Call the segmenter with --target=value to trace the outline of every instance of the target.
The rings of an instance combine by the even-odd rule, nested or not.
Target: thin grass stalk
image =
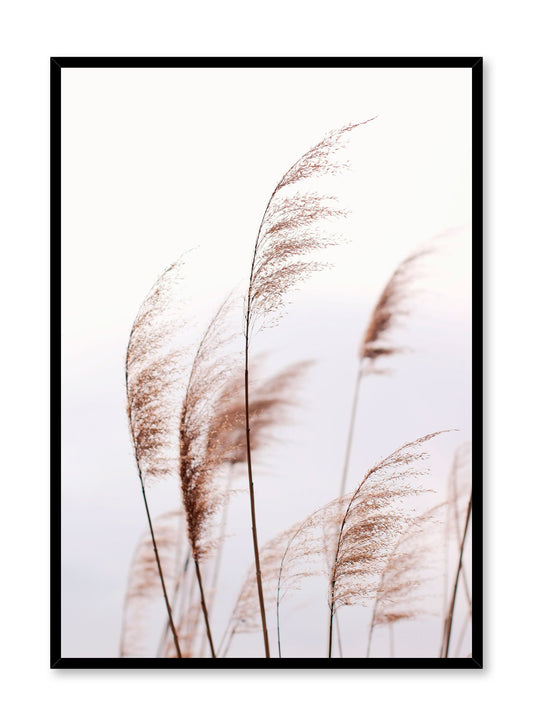
[[[221,654],[222,659],[223,658],[227,657],[227,654],[231,645],[233,638],[236,632],[236,624],[233,628],[229,634],[224,650],[222,651],[222,640],[219,650]],[[228,624],[228,628],[231,623],[231,620]],[[229,632],[227,628],[226,633]]]
[[[247,304],[245,328],[245,414],[246,436],[246,451],[252,533],[257,585],[265,652],[265,657],[270,659],[270,653],[262,584],[255,511],[255,503],[251,453],[249,399],[249,354],[250,320],[252,300],[252,286],[258,247],[261,231],[268,211],[277,190],[277,186],[270,198],[263,215],[256,237],[251,267],[247,298]]]
[[[362,376],[362,365],[359,363],[351,409],[349,426],[345,454],[341,480],[340,497],[344,496],[352,449],[355,423],[356,414],[359,395],[360,384]],[[336,624],[339,655],[342,659],[341,631],[337,613],[334,616]]]
[[[357,496],[363,484],[366,479],[364,479],[355,491],[345,512],[338,535],[336,551],[334,559],[333,573],[331,582],[330,613],[328,647],[328,658],[332,658],[332,645],[333,623],[335,608],[334,594],[336,581],[335,576],[339,554],[342,536],[350,508],[354,500]]]
[[[147,517],[155,556],[166,608],[168,616],[168,622],[172,635],[178,659],[182,657],[177,633],[174,625],[171,605],[169,601],[163,573],[161,565],[156,541],[153,529],[151,516],[148,504],[140,465],[136,446],[134,446],[135,457],[138,474],[141,486],[143,500]],[[128,392],[128,369],[126,365],[126,389]]]
[[[460,523],[460,519],[458,505],[458,494],[456,488],[455,477],[454,479],[453,499],[454,507],[454,519],[457,542],[459,545],[461,540]],[[465,594],[467,600],[470,617],[472,613],[472,608],[471,595],[466,573],[463,567],[461,569],[461,576]]]
[[[454,527],[457,546],[460,549],[462,536],[461,531],[459,505],[460,494],[457,485],[457,473],[459,466],[459,449],[455,454],[449,481],[449,493],[451,505],[446,508],[446,546],[448,546],[447,538],[450,527]],[[447,618],[449,603],[448,599],[449,595],[448,580],[448,558],[446,556],[444,574],[443,603],[442,613],[443,627],[439,657],[443,657],[443,653],[447,624]],[[461,629],[461,641],[464,636],[468,619],[472,615],[471,596],[465,569],[461,567],[461,577],[466,598],[468,605],[469,614]],[[449,523],[453,517],[453,525]]]
[[[341,540],[342,535],[346,521],[347,514],[350,508],[348,507],[342,522],[339,533],[334,561],[334,572],[331,583],[330,613],[329,626],[328,649],[328,658],[332,658],[332,646],[333,624],[335,609],[334,594],[336,581],[335,576],[336,564],[338,560]],[[358,493],[359,489],[355,491]]]
[[[338,614],[336,611],[334,616],[336,628],[337,638],[337,646],[339,654],[339,658],[343,658],[343,653],[341,639],[340,626],[339,621]]]
[[[207,608],[205,600],[203,587],[199,563],[197,558],[194,558],[195,568],[197,580],[199,587],[201,599],[201,605],[204,617],[206,627],[207,637],[208,639],[212,657],[216,658],[215,650],[214,648],[209,621]]]
[[[173,612],[175,612],[178,601],[178,595],[182,593],[185,587],[179,587],[183,583],[184,586],[190,560],[190,551],[186,557],[182,572],[182,576],[176,583],[172,599],[171,607]],[[162,657],[169,629],[169,624],[167,620],[166,622],[161,635],[156,655],[157,658]],[[182,613],[178,613],[178,621],[180,614]],[[183,603],[183,597],[181,601]]]
[[[374,600],[371,622],[367,641],[366,658],[370,658],[371,643],[374,629],[376,614],[378,603],[378,596]],[[384,574],[385,570],[383,570],[381,576],[378,591],[378,593],[383,586]]]
[[[340,489],[340,498],[344,496],[353,443],[356,414],[364,362],[375,364],[376,360],[383,356],[388,356],[401,351],[400,349],[384,343],[384,335],[393,325],[397,316],[406,313],[398,308],[398,303],[405,291],[402,290],[402,275],[419,256],[426,253],[421,251],[408,258],[396,269],[381,295],[374,309],[364,336],[359,355],[359,362],[352,403]],[[339,643],[340,644],[340,629],[336,612],[334,615],[336,622]],[[381,348],[372,348],[372,345],[381,344]]]
[[[203,614],[201,603],[197,603],[197,608],[195,604],[199,589],[196,569],[193,570],[191,565],[189,588],[187,595],[187,606],[182,616],[184,620],[189,626],[191,634],[191,643],[190,650],[193,651],[193,646],[198,638],[202,639],[203,635],[198,633],[198,623]],[[191,564],[194,563],[194,555],[191,555]],[[207,635],[207,628],[204,627],[206,637]],[[204,625],[205,627],[205,618]]]
[[[182,657],[162,569],[145,490],[144,476],[162,478],[170,472],[172,456],[166,450],[169,420],[172,409],[172,402],[169,397],[169,391],[175,388],[177,366],[176,352],[164,353],[164,342],[169,342],[169,334],[175,332],[175,324],[169,327],[159,318],[169,301],[173,283],[173,276],[180,271],[182,264],[178,261],[165,270],[155,284],[138,312],[130,332],[126,354],[125,375],[128,415],[137,469],[153,547],[167,611],[169,624],[178,658]],[[135,369],[141,367],[136,380]],[[134,376],[132,387],[131,372]]]
[[[251,276],[250,283],[248,309],[246,319],[245,342],[245,403],[246,437],[247,463],[251,518],[253,543],[257,585],[265,652],[265,657],[270,659],[270,654],[263,593],[256,522],[254,490],[252,468],[250,434],[249,399],[249,374],[248,365],[249,343],[250,301],[252,278]]]
[[[190,566],[192,558],[189,550],[184,568],[184,577],[183,584],[179,596],[179,603],[177,617],[178,622],[184,617],[191,605],[192,595],[191,591],[192,587],[187,588],[188,580],[190,577]]]
[[[358,369],[352,403],[348,433],[341,482],[340,493],[339,497],[343,497],[345,493],[347,477],[350,462],[354,431],[355,421],[359,394],[360,384],[362,376],[362,367],[360,362]]]
[[[460,518],[458,505],[459,495],[457,489],[456,478],[457,474],[454,467],[452,474],[452,490],[451,494],[453,503],[453,516],[455,532],[458,547],[460,547],[461,541]],[[439,657],[445,657],[443,656],[448,620],[447,616],[448,610],[448,563],[446,558],[444,582],[445,582],[444,593],[443,616],[443,632]],[[465,594],[467,601],[469,613],[461,629],[461,634],[459,643],[457,647],[459,647],[465,632],[467,623],[472,614],[472,610],[471,595],[465,570],[461,566],[461,577]],[[449,512],[447,508],[447,522],[449,519]]]
[[[168,597],[156,542],[153,530],[152,521],[147,501],[144,485],[142,481],[142,477],[139,470],[139,475],[141,478],[141,482],[142,494],[148,521],[154,552],[156,559],[157,565],[167,611],[169,624],[172,634],[178,659],[182,657],[177,634],[174,624],[173,619],[171,606]]]
[[[209,609],[213,604],[218,583],[221,564],[223,547],[227,524],[228,514],[228,507],[226,503],[224,507],[219,530],[219,542],[216,554],[216,558],[213,568],[213,574],[210,587],[211,598],[209,600]],[[233,468],[233,464],[230,464],[228,472],[225,495],[229,495],[232,480]],[[203,655],[205,642],[204,640],[204,645],[202,645],[201,655]]]
[[[226,639],[228,636],[229,631],[233,621],[231,617],[228,620],[227,624],[217,649],[218,654],[219,652],[219,657],[223,657],[224,652],[224,647]]]
[[[119,657],[140,657],[142,645],[146,646],[144,655],[149,656],[149,645],[148,640],[144,635],[143,626],[147,619],[147,612],[150,606],[159,602],[161,583],[157,560],[154,556],[153,540],[150,528],[146,528],[148,533],[143,535],[135,549],[128,576],[126,592],[124,600],[119,647]],[[169,534],[162,521],[175,513],[169,513],[153,523],[154,536],[156,540],[161,569],[166,569],[170,561]],[[165,615],[164,621],[168,630],[168,621]]]
[[[443,645],[442,652],[443,653],[442,657],[448,658],[449,647],[453,621],[453,617],[460,574],[462,567],[462,561],[467,532],[471,516],[472,502],[472,492],[470,496],[465,523],[462,539],[459,558],[453,591],[448,615],[446,623]]]
[[[218,351],[228,339],[220,332],[232,295],[228,295],[210,322],[199,344],[192,364],[181,410],[179,430],[179,470],[182,495],[187,525],[187,533],[195,568],[195,574],[200,594],[202,612],[212,657],[216,657],[211,631],[200,566],[200,561],[211,547],[204,542],[211,518],[220,504],[214,482],[217,471],[226,460],[227,451],[218,445],[221,423],[215,413],[221,389],[221,380],[226,372],[227,358]]]
[[[220,396],[221,404],[218,409],[222,437],[218,445],[225,453],[225,460],[229,466],[227,473],[225,490],[222,497],[225,504],[219,526],[215,561],[211,570],[212,578],[208,597],[209,603],[215,595],[221,567],[228,515],[228,505],[233,475],[238,464],[245,464],[247,460],[246,434],[242,378],[240,374],[231,377],[225,385]],[[302,375],[312,362],[305,361],[287,367],[258,386],[251,385],[249,403],[251,449],[256,452],[269,441],[268,432],[271,427],[283,423],[288,407],[294,405],[294,388]],[[256,587],[255,572],[253,587]]]
[[[470,613],[467,613],[464,618],[456,645],[453,658],[459,657],[459,653],[466,631],[471,615]]]
[[[448,541],[450,525],[450,509],[449,505],[446,509],[444,543],[446,555],[445,558],[443,572],[443,597],[441,615],[442,616],[443,628],[439,653],[439,657],[442,657],[442,652],[444,640],[444,636],[446,627],[446,622],[448,606],[449,572],[449,539]]]
[[[211,592],[214,593],[218,583],[222,558],[223,544],[227,526],[228,512],[228,508],[226,505],[223,511],[219,533],[219,546],[217,550],[212,579],[211,584]],[[233,473],[233,465],[231,464],[229,468],[226,486],[226,496],[230,492]]]
[[[341,167],[331,161],[331,155],[345,144],[347,133],[360,124],[351,123],[336,131],[332,132],[300,158],[279,181],[269,198],[255,240],[246,301],[245,326],[245,407],[248,478],[257,587],[266,658],[270,658],[258,543],[250,440],[249,391],[249,348],[252,316],[262,315],[267,316],[279,311],[282,306],[282,299],[288,289],[303,279],[314,270],[321,269],[323,265],[299,260],[299,255],[336,243],[330,239],[326,241],[319,234],[308,232],[308,225],[319,220],[345,216],[346,212],[327,205],[330,199],[313,193],[283,201],[276,213],[274,199],[278,193],[301,181],[327,173],[336,173]],[[265,223],[270,219],[271,227],[264,230]]]
[[[301,532],[305,524],[305,522],[297,529],[289,540],[282,556],[279,567],[277,581],[276,604],[277,639],[278,647],[278,652],[279,658],[282,658],[281,649],[280,624],[280,598],[282,573],[286,558],[291,546],[296,538]],[[343,658],[343,655],[338,618],[335,618],[335,621],[337,629],[337,644],[339,652],[339,657]]]
[[[277,631],[278,653],[280,659],[281,657],[280,624],[279,610],[280,602],[281,579],[284,563],[291,545],[296,537],[300,532],[300,528],[298,528],[288,542],[282,557],[280,564],[277,583],[276,606]]]

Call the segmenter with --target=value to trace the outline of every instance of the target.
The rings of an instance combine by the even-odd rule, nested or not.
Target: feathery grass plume
[[[326,506],[321,508],[301,522],[296,523],[270,540],[262,546],[260,551],[264,586],[264,601],[266,610],[276,605],[277,615],[278,645],[279,658],[281,655],[281,647],[279,641],[279,613],[280,601],[288,592],[299,588],[302,580],[306,577],[311,577],[322,572],[324,553],[322,524],[330,515],[330,510],[339,505],[336,500]],[[257,597],[255,564],[251,564],[238,596],[225,634],[228,638],[225,651],[228,650],[234,635],[252,633],[262,630],[262,620]],[[285,564],[283,583],[280,578]]]
[[[391,626],[399,621],[412,620],[424,615],[437,615],[434,583],[439,577],[444,559],[440,557],[440,533],[443,517],[448,503],[442,503],[415,517],[398,539],[382,572],[374,603],[373,612],[368,637],[366,657],[369,658],[373,631],[380,626]]]
[[[405,349],[392,342],[389,337],[391,332],[396,328],[401,318],[409,315],[409,310],[406,304],[412,292],[410,285],[414,277],[416,265],[420,259],[433,251],[431,247],[425,247],[416,251],[403,260],[395,270],[385,286],[371,314],[360,345],[358,357],[358,366],[350,416],[343,468],[341,479],[340,496],[344,496],[352,448],[356,413],[360,386],[363,376],[373,374],[386,372],[377,368],[377,364],[380,360],[405,351]]]
[[[431,253],[432,249],[427,246],[416,251],[403,260],[393,273],[383,290],[372,312],[360,346],[359,357],[361,361],[365,363],[367,368],[366,372],[372,372],[377,360],[403,352],[403,348],[390,341],[389,334],[397,325],[401,317],[409,315],[409,310],[404,304],[409,298],[411,291],[409,286],[413,279],[415,272],[415,266],[421,258]]]
[[[276,604],[279,630],[279,604],[287,593],[297,588],[304,578],[323,573],[328,576],[328,601],[330,613],[330,626],[328,651],[331,658],[333,613],[343,605],[366,604],[376,595],[381,574],[398,538],[414,517],[403,505],[406,500],[427,490],[416,483],[416,479],[428,473],[419,466],[428,456],[421,446],[443,432],[435,432],[403,445],[370,469],[352,494],[333,500],[271,540],[261,550],[261,561],[265,560],[264,575],[266,607]],[[254,596],[254,569],[250,569],[242,588],[232,615],[233,632],[254,632],[261,621]],[[278,639],[279,654],[281,658],[281,646]]]
[[[250,403],[249,410],[251,426],[250,440],[252,451],[258,452],[274,440],[273,428],[287,423],[289,410],[296,405],[296,390],[313,361],[301,361],[290,365],[262,381],[256,379],[250,389]],[[242,384],[242,372],[237,370],[224,385],[217,403],[214,416],[216,429],[221,431],[220,439],[229,468],[226,486],[226,492],[229,497],[235,467],[247,462],[244,399]],[[227,505],[222,514],[218,539],[219,544],[211,584],[211,592],[216,593],[227,520]]]
[[[224,321],[230,300],[228,295],[210,322],[200,342],[192,365],[180,415],[179,436],[180,453],[179,468],[183,504],[186,518],[188,536],[199,589],[206,630],[212,657],[216,657],[210,626],[201,573],[200,562],[214,545],[211,529],[214,516],[221,508],[223,501],[222,493],[215,486],[217,475],[228,459],[230,443],[225,435],[225,420],[220,418],[217,407],[230,369],[230,361],[225,349],[228,339],[225,330]]]
[[[297,160],[280,180],[274,189],[267,204],[255,241],[245,306],[245,401],[248,474],[252,531],[257,587],[262,623],[265,657],[270,657],[267,627],[264,606],[257,529],[251,455],[249,397],[249,348],[251,332],[257,321],[264,327],[269,319],[272,324],[281,313],[287,292],[309,276],[314,271],[323,268],[325,264],[308,259],[310,253],[336,243],[334,239],[321,233],[316,224],[327,219],[344,216],[346,212],[339,208],[334,198],[308,192],[291,193],[293,185],[318,176],[336,173],[344,167],[334,156],[347,142],[348,135],[358,124],[352,123],[332,132]]]
[[[333,534],[337,533],[335,554],[330,572],[329,593],[329,607],[330,611],[328,657],[331,657],[333,620],[335,611],[341,606],[364,602],[376,592],[378,578],[396,540],[409,521],[409,516],[401,508],[402,501],[412,495],[425,491],[413,481],[427,472],[420,469],[417,465],[429,455],[420,447],[428,441],[445,432],[441,430],[419,438],[402,446],[370,469],[352,495],[344,512],[340,512],[337,521],[328,522]]]
[[[244,398],[238,374],[232,372],[232,360],[223,352],[226,344],[224,318],[230,301],[228,297],[210,323],[200,343],[193,363],[181,413],[180,434],[180,474],[182,493],[193,560],[196,567],[208,637],[212,655],[214,651],[200,569],[200,562],[219,542],[212,535],[213,516],[227,501],[229,492],[219,492],[214,485],[216,477],[225,465],[233,466],[244,461],[246,456],[246,444]],[[252,388],[250,415],[256,426],[250,445],[255,449],[265,444],[274,425],[282,422],[291,401],[290,389],[296,385],[311,362],[302,362],[291,366]]]
[[[147,532],[141,539],[137,547],[132,561],[124,603],[120,649],[120,657],[149,657],[151,653],[151,645],[147,640],[145,625],[149,621],[160,595],[160,582],[158,566],[154,553],[151,533]],[[154,520],[154,533],[157,543],[161,567],[165,573],[166,582],[178,587],[181,581],[181,560],[187,544],[184,531],[183,512],[168,512]],[[174,650],[174,644],[171,639],[170,644]]]
[[[290,364],[280,371],[263,380],[258,375],[249,390],[249,417],[251,425],[250,442],[252,450],[258,452],[274,440],[273,428],[287,423],[289,410],[296,405],[296,391],[308,369],[314,362],[309,360]],[[225,462],[231,465],[245,464],[247,460],[246,446],[245,409],[244,393],[242,387],[242,371],[236,370],[227,380],[218,397],[213,419],[213,428],[219,432],[217,440],[222,451]]]
[[[176,314],[177,300],[176,290],[178,282],[182,279],[182,261],[177,261],[161,275],[144,301],[133,324],[128,344],[126,359],[126,374],[128,415],[137,463],[145,483],[149,478],[158,479],[173,474],[177,464],[178,454],[175,436],[179,415],[176,409],[178,382],[178,374],[182,373],[181,364],[182,351],[176,347],[176,336],[181,326]]]
[[[138,474],[169,622],[177,654],[180,658],[180,649],[162,569],[160,565],[157,544],[153,531],[151,517],[144,485],[150,480],[162,478],[173,473],[177,465],[177,448],[174,437],[177,426],[177,394],[179,387],[181,354],[175,346],[175,336],[180,327],[176,317],[175,293],[177,284],[181,279],[182,262],[178,261],[172,265],[161,275],[144,301],[133,324],[127,347],[125,371],[128,415]]]

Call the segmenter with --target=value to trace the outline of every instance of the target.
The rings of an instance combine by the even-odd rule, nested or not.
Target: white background
[[[269,723],[281,717],[316,722],[348,717],[405,723],[448,723],[452,720],[518,718],[522,708],[526,711],[529,585],[523,559],[532,505],[525,454],[530,444],[531,389],[529,384],[527,302],[531,264],[528,179],[531,160],[528,105],[528,23],[521,3],[508,3],[505,15],[492,17],[484,4],[449,3],[440,10],[422,3],[355,8],[352,3],[314,6],[295,6],[292,11],[271,4],[262,13],[248,4],[197,9],[195,18],[186,9],[165,3],[146,9],[118,3],[83,7],[57,3],[21,6],[2,23],[4,124],[2,158],[7,158],[3,179],[5,262],[2,268],[3,310],[7,336],[3,375],[7,405],[3,418],[5,504],[2,543],[4,578],[3,684],[9,696],[4,701],[14,723],[27,723],[49,713],[56,723],[143,722],[173,718],[214,720],[227,713],[227,721]],[[53,55],[141,55],[228,54],[484,55],[487,129],[486,204],[487,369],[486,524],[486,666],[484,672],[373,672],[201,673],[48,672],[48,515],[47,292],[48,56]]]

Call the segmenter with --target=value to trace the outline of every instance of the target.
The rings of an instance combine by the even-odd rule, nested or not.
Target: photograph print
[[[52,378],[52,583],[51,668],[482,668],[481,275],[481,58],[51,58]]]

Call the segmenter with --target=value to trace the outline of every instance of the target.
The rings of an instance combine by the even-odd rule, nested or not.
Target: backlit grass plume
[[[381,575],[398,539],[414,517],[404,504],[411,497],[426,490],[416,481],[427,472],[419,465],[428,457],[422,445],[443,432],[436,432],[422,437],[399,448],[370,469],[363,478],[353,493],[334,500],[268,542],[261,550],[261,561],[265,561],[264,574],[266,607],[276,605],[278,616],[278,633],[280,603],[285,594],[298,588],[304,578],[324,573],[328,581],[329,630],[328,657],[331,657],[333,621],[334,612],[343,605],[368,604],[375,596],[379,587]],[[252,632],[257,628],[261,618],[253,596],[253,571],[249,570],[232,615],[232,632]],[[280,636],[278,642],[281,657]]]
[[[432,508],[414,519],[396,542],[381,574],[380,581],[375,598],[367,645],[366,658],[370,656],[372,636],[375,629],[384,626],[392,627],[394,623],[415,619],[424,615],[437,615],[436,594],[442,587],[435,584],[439,579],[444,561],[441,543],[442,522],[447,504],[445,503]]]
[[[214,516],[220,509],[223,498],[216,484],[217,475],[231,455],[232,443],[226,434],[228,422],[225,417],[221,417],[219,409],[220,399],[223,395],[230,364],[225,348],[227,341],[224,324],[224,319],[229,303],[228,297],[220,307],[208,326],[197,349],[191,369],[181,410],[179,429],[179,445],[180,449],[179,468],[183,505],[186,519],[188,536],[199,588],[207,635],[212,657],[216,657],[210,626],[201,573],[200,562],[213,545],[212,525]]]
[[[384,372],[378,368],[378,363],[383,359],[404,352],[404,348],[391,340],[391,336],[401,319],[409,314],[408,302],[412,292],[411,284],[416,272],[416,265],[421,258],[433,251],[427,247],[415,252],[403,260],[390,277],[372,311],[359,348],[356,380],[350,415],[346,448],[341,479],[340,496],[345,492],[352,447],[357,406],[362,376]]]
[[[329,134],[297,160],[280,180],[273,191],[268,202],[255,240],[245,305],[245,401],[248,475],[253,544],[259,605],[261,614],[265,656],[270,657],[269,645],[262,588],[261,570],[258,543],[251,455],[249,396],[249,348],[251,332],[257,322],[262,326],[276,321],[283,309],[287,292],[305,279],[314,271],[323,268],[323,263],[310,259],[310,254],[335,243],[331,236],[325,236],[318,224],[324,220],[344,216],[346,212],[340,208],[334,198],[312,192],[294,191],[293,187],[300,182],[330,173],[336,174],[343,166],[335,155],[347,142],[349,132],[361,124],[350,124]]]
[[[181,354],[176,345],[175,337],[180,327],[177,316],[176,288],[181,278],[182,263],[178,261],[172,265],[161,275],[143,303],[134,322],[128,343],[125,369],[128,418],[139,479],[162,589],[177,655],[181,658],[179,644],[160,561],[145,489],[147,481],[162,478],[175,472],[177,464],[177,444],[175,434],[178,424],[178,394],[180,375]]]
[[[120,657],[145,657],[152,656],[150,639],[145,629],[155,606],[159,605],[160,591],[161,586],[158,565],[154,552],[151,533],[149,530],[139,542],[132,561],[124,603],[120,649]],[[158,548],[159,562],[165,574],[165,581],[169,587],[177,588],[180,584],[182,568],[181,561],[187,547],[183,517],[183,512],[169,512],[157,518],[153,523],[154,533]],[[171,642],[174,658],[176,654],[173,641]]]
[[[442,432],[429,434],[402,446],[370,469],[360,483],[339,516],[340,523],[330,575],[329,588],[329,604],[330,612],[328,657],[331,657],[333,617],[339,607],[364,602],[375,593],[379,576],[397,538],[405,528],[408,521],[399,505],[408,497],[423,490],[415,481],[425,472],[417,465],[428,457],[421,446]],[[336,522],[329,522],[330,530],[335,532]]]

